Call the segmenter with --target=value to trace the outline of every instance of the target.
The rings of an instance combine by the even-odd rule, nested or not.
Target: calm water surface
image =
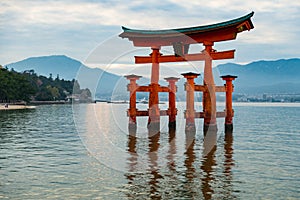
[[[0,199],[300,199],[300,104],[234,104],[235,114],[233,135],[224,135],[223,126],[224,120],[218,118],[219,130],[216,134],[216,146],[211,145],[210,138],[203,138],[202,125],[203,121],[196,119],[197,131],[194,138],[187,137],[184,131],[184,120],[182,114],[184,107],[183,103],[178,103],[177,132],[169,131],[166,117],[162,117],[161,131],[152,138],[148,138],[148,131],[146,127],[147,118],[138,118],[137,138],[128,135],[126,114],[127,104],[115,104],[97,103],[99,104],[65,105],[58,105],[40,106],[32,110],[0,111]],[[141,109],[146,105],[139,105]],[[168,105],[161,105],[162,109]]]

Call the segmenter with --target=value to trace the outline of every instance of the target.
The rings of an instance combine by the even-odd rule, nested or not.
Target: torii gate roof
[[[184,44],[200,43],[207,42],[216,42],[228,40],[232,40],[236,38],[237,33],[247,30],[253,29],[254,27],[250,18],[254,15],[254,11],[248,14],[239,18],[238,18],[223,22],[209,25],[200,26],[185,28],[172,29],[158,30],[143,30],[133,29],[127,28],[122,26],[123,32],[119,36],[123,38],[127,38],[133,42],[135,46],[151,47],[152,46],[169,46],[176,42],[180,42]]]

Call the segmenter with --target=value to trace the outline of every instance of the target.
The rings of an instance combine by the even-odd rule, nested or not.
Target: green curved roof
[[[251,29],[254,28],[254,27],[250,19],[254,14],[254,12],[252,12],[248,14],[239,18],[219,23],[208,25],[200,26],[185,28],[172,29],[158,30],[144,30],[132,29],[122,26],[122,28],[124,32],[119,35],[121,37],[129,37],[135,35],[153,36],[156,35],[165,35],[177,33],[185,34],[194,33],[198,33],[210,31],[224,28],[236,25],[238,25],[244,22],[249,20],[249,23],[251,27]]]

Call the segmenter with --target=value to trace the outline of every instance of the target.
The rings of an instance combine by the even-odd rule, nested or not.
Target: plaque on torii
[[[236,39],[238,33],[248,30],[254,29],[251,19],[255,12],[251,12],[243,17],[215,24],[194,27],[163,30],[139,30],[122,27],[123,31],[119,36],[128,39],[133,42],[133,45],[137,47],[151,47],[152,53],[148,56],[135,56],[135,63],[138,64],[152,63],[151,80],[150,86],[138,86],[136,83],[137,78],[132,75],[126,77],[131,81],[128,87],[131,95],[132,95],[128,112],[130,124],[136,124],[136,116],[149,116],[148,125],[155,124],[159,124],[161,115],[169,115],[169,119],[175,122],[174,115],[176,115],[175,99],[174,97],[176,90],[175,81],[172,81],[172,86],[164,87],[159,85],[159,63],[170,62],[204,61],[204,68],[203,85],[195,85],[194,80],[199,74],[190,72],[182,74],[187,80],[185,87],[186,91],[186,109],[185,113],[186,123],[186,129],[194,130],[195,126],[194,118],[204,118],[204,129],[211,128],[216,128],[216,117],[225,117],[225,128],[232,129],[232,119],[233,115],[232,102],[232,94],[233,88],[232,81],[237,77],[228,75],[222,77],[227,83],[223,86],[216,86],[214,80],[212,69],[212,60],[230,59],[234,58],[234,54],[235,50],[217,51],[213,48],[214,43],[224,41],[232,40]],[[149,92],[149,109],[146,111],[137,111],[133,97],[135,98],[135,92]],[[169,92],[169,107],[168,112],[160,111],[158,105],[159,103],[158,92]],[[216,92],[226,92],[226,106],[224,112],[217,112],[216,107]],[[194,108],[194,91],[203,92],[203,112],[196,112]],[[189,49],[190,45],[201,43],[204,45],[204,50],[198,53],[189,53]],[[159,50],[164,46],[173,46],[174,54],[170,55],[162,55]],[[174,116],[170,117],[171,113]]]

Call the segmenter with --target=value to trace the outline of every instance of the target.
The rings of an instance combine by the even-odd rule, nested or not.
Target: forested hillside
[[[0,68],[0,101],[2,102],[6,102],[20,100],[26,101],[28,102],[31,98],[32,96],[36,94],[36,89],[33,84],[29,81],[28,77],[22,74],[12,71],[8,71],[8,70],[1,67]]]
[[[41,101],[49,101],[66,100],[68,96],[70,98],[74,98],[75,93],[78,97],[78,98],[87,99],[91,97],[90,89],[80,89],[80,85],[78,83],[75,79],[69,80],[60,79],[58,75],[54,78],[53,78],[51,73],[49,77],[38,75],[32,70],[25,71],[21,73],[1,67],[0,72],[0,102],[7,102],[24,101],[28,102],[32,100]]]

